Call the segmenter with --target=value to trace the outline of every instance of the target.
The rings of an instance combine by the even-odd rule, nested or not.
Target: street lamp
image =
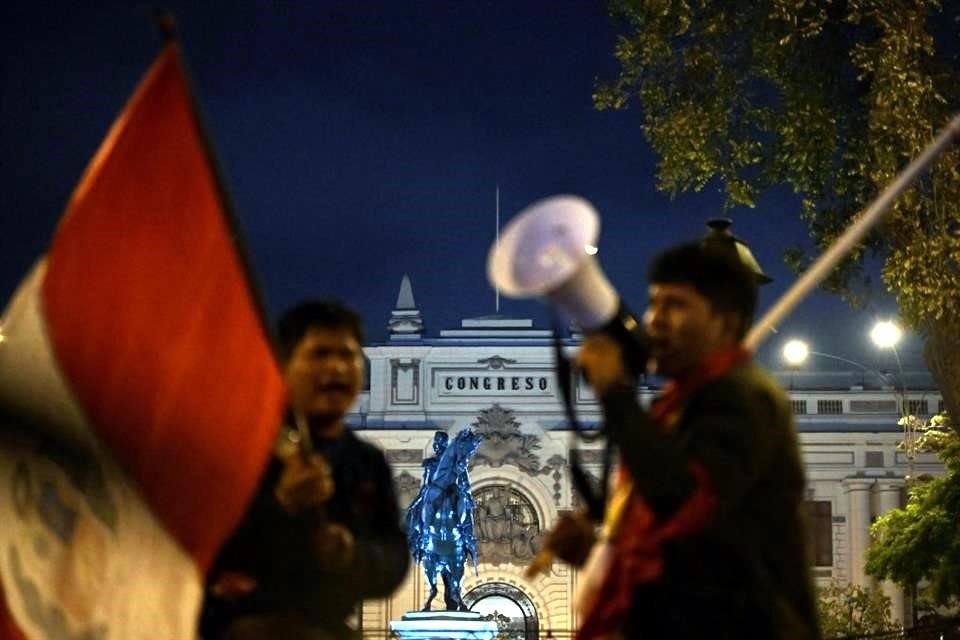
[[[914,461],[917,455],[917,442],[922,421],[912,414],[907,395],[906,381],[899,353],[896,347],[902,337],[902,331],[893,321],[877,321],[871,331],[871,338],[875,345],[882,349],[891,349],[894,354],[900,376],[901,385],[902,401],[898,423],[904,430],[904,452],[907,459],[907,474],[906,481],[909,489],[913,476],[913,469]]]
[[[902,337],[902,330],[892,321],[880,321],[875,324],[870,333],[871,338],[876,346],[893,351],[897,363],[900,380],[900,389],[888,379],[888,375],[853,360],[831,354],[810,350],[808,344],[801,340],[793,339],[784,344],[782,351],[783,358],[791,367],[796,368],[805,362],[811,354],[839,361],[858,367],[862,371],[876,374],[885,385],[890,385],[895,393],[899,393],[898,423],[904,430],[904,450],[907,461],[907,480],[908,488],[913,475],[913,464],[917,454],[917,441],[923,422],[911,414],[907,393],[906,381],[901,359],[896,346]]]
[[[783,347],[782,354],[787,363],[793,366],[798,366],[807,360],[809,353],[809,348],[807,344],[801,340],[794,339],[787,342]]]
[[[785,361],[792,367],[799,367],[812,355],[835,360],[854,366],[865,372],[876,374],[880,379],[884,385],[890,385],[891,383],[886,374],[869,367],[859,362],[832,354],[810,350],[808,345],[805,341],[797,339],[792,339],[785,343],[782,349],[782,355]]]
[[[901,379],[902,397],[897,412],[899,416],[898,424],[904,428],[904,449],[907,460],[907,469],[905,481],[909,490],[913,472],[913,460],[917,454],[916,439],[919,422],[914,416],[906,415],[906,390],[904,373],[896,346],[902,335],[902,331],[893,322],[878,322],[870,332],[871,338],[878,347],[893,349],[897,362]],[[811,354],[840,361],[857,367],[866,372],[875,373],[883,383],[893,389],[896,403],[897,387],[888,379],[888,375],[853,360],[821,352],[811,351],[806,343],[800,340],[790,340],[783,347],[782,354],[787,363],[795,367],[800,366]],[[911,602],[916,603],[916,585],[912,585]],[[913,626],[917,625],[917,612],[914,604],[913,611]]]
[[[923,422],[911,413],[907,396],[907,387],[901,360],[896,346],[902,337],[902,332],[896,324],[890,321],[878,321],[871,331],[871,338],[876,346],[883,349],[892,349],[895,357],[900,375],[902,394],[902,401],[900,415],[898,423],[904,429],[904,438],[903,442],[904,452],[907,459],[907,470],[905,481],[908,493],[911,489],[914,476],[914,461],[918,452],[917,442]],[[917,583],[912,583],[910,589],[913,628],[918,625],[918,613],[916,605],[917,597]]]
[[[871,331],[870,336],[875,345],[881,348],[891,348],[895,349],[902,336],[902,331],[896,324],[890,321],[877,321]]]

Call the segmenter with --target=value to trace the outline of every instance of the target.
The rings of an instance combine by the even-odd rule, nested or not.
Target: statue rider
[[[423,475],[418,494],[406,511],[405,520],[408,542],[415,562],[420,563],[420,541],[423,531],[420,520],[424,496],[427,488],[433,477],[434,472],[439,461],[448,444],[448,435],[442,431],[435,431],[432,446],[435,455],[426,458],[422,461]]]

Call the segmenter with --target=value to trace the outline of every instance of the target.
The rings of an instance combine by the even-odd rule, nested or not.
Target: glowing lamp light
[[[880,321],[875,324],[870,334],[871,338],[875,345],[881,348],[890,348],[895,347],[902,337],[902,331],[895,323],[888,321]]]
[[[787,363],[794,366],[799,365],[806,361],[809,355],[809,348],[807,344],[801,340],[794,339],[787,342],[783,347],[782,354]]]
[[[596,246],[588,244],[584,246],[584,250],[587,255],[596,255],[598,252],[598,247]]]

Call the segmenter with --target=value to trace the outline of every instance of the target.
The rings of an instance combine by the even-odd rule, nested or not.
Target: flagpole
[[[837,264],[849,254],[855,246],[883,217],[895,201],[911,184],[948,146],[960,140],[960,114],[956,114],[937,136],[853,222],[847,229],[802,275],[750,331],[744,342],[746,348],[754,350],[793,308],[827,277]]]
[[[496,204],[495,209],[496,213],[495,222],[496,229],[495,230],[495,245],[499,247],[500,227],[500,194],[499,185],[496,185]],[[495,309],[498,315],[500,311],[500,295],[499,286],[495,284]]]
[[[176,17],[170,12],[157,7],[154,12],[154,22],[165,44],[178,41]]]

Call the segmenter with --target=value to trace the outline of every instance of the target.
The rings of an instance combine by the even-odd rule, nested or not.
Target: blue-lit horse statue
[[[406,521],[410,547],[415,561],[422,565],[431,590],[422,610],[429,611],[437,590],[437,574],[442,575],[444,582],[444,599],[447,610],[465,610],[461,592],[461,584],[466,558],[470,557],[476,571],[477,563],[477,552],[473,526],[474,503],[467,473],[467,464],[479,446],[481,438],[468,429],[463,429],[448,445],[446,433],[436,432],[433,445],[436,455],[424,460],[424,476],[419,494],[407,509]]]

